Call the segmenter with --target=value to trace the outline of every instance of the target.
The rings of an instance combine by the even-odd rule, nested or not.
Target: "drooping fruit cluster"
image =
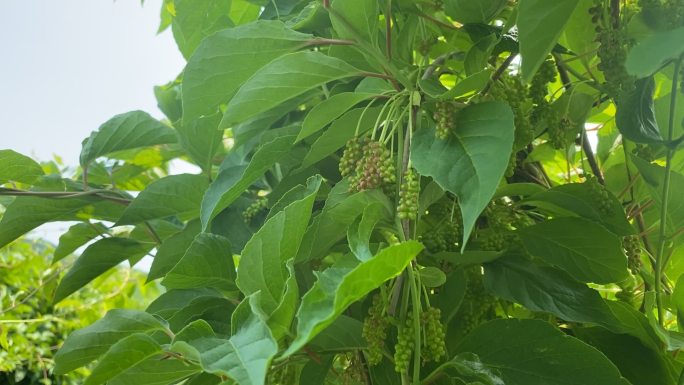
[[[608,4],[602,0],[595,0],[595,5],[588,10],[595,25],[596,35],[596,39],[599,44],[597,54],[600,60],[597,68],[604,74],[605,80],[604,86],[606,91],[612,98],[616,99],[624,91],[628,91],[632,89],[634,85],[634,80],[628,73],[625,66],[627,55],[629,48],[632,43],[622,23],[616,22],[606,8]]]
[[[445,332],[444,327],[441,321],[441,312],[439,308],[429,307],[421,314],[421,324],[423,325],[424,335],[423,347],[421,350],[421,354],[425,362],[426,361],[439,361],[442,357],[446,356]]]
[[[387,337],[387,329],[389,325],[389,319],[384,313],[384,304],[380,295],[374,295],[371,306],[368,310],[368,314],[364,320],[362,334],[368,344],[367,355],[367,363],[372,366],[379,364],[382,360],[385,341]]]
[[[438,102],[434,113],[433,118],[436,124],[436,131],[435,135],[442,140],[446,140],[453,131],[454,130],[455,122],[454,115],[455,109],[453,104],[448,102]]]
[[[425,246],[428,252],[433,254],[445,251],[457,251],[459,243],[462,235],[460,223],[453,220],[447,220],[440,225],[427,231],[421,235],[421,241]]]
[[[343,177],[351,174],[355,171],[357,163],[360,161],[363,155],[363,146],[367,139],[355,137],[347,141],[347,143],[339,164],[339,169],[340,173]]]
[[[413,325],[413,317],[412,313],[409,313],[406,318],[404,324],[399,326],[398,329],[397,342],[395,346],[394,360],[396,373],[407,373],[410,361],[415,345],[415,333]]]
[[[639,237],[635,235],[623,237],[623,247],[628,260],[628,267],[632,273],[632,274],[636,275],[639,273],[642,264],[641,259],[641,247]]]
[[[598,207],[600,214],[604,216],[610,216],[614,214],[612,200],[610,196],[610,192],[604,186],[599,183],[597,178],[593,176],[588,176],[585,183],[589,187],[592,199],[595,206]]]
[[[513,149],[515,153],[529,144],[534,138],[534,128],[531,123],[529,117],[529,112],[532,106],[531,102],[528,98],[528,90],[520,76],[514,76],[509,74],[505,74],[491,87],[490,94],[494,99],[507,102],[511,108],[514,114],[515,136]]]
[[[530,83],[529,91],[529,95],[533,102],[538,105],[541,104],[546,103],[546,96],[548,92],[548,84],[554,82],[556,78],[556,69],[553,60],[545,60],[542,64]]]
[[[259,197],[242,212],[242,215],[245,222],[249,224],[252,220],[254,218],[268,208],[268,199],[265,197]]]
[[[494,297],[486,293],[484,288],[483,277],[479,266],[466,269],[467,282],[466,293],[456,315],[457,333],[462,336],[467,334],[480,324],[495,316],[495,307],[496,303]]]
[[[397,210],[397,214],[400,219],[404,219],[415,220],[416,218],[418,207],[418,200],[420,189],[420,183],[416,172],[411,167],[403,174],[402,183],[399,192],[399,200]]]
[[[571,131],[573,127],[573,123],[568,116],[562,116],[556,120],[549,126],[548,131],[549,136],[551,145],[556,149],[562,149],[566,147],[566,141],[567,133]]]
[[[385,147],[381,142],[375,141],[370,141],[362,147],[362,156],[356,163],[355,174],[350,176],[350,190],[357,191],[387,187],[396,182],[396,172],[395,165],[390,150]]]

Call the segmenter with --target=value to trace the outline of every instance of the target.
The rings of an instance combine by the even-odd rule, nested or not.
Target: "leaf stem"
[[[660,226],[658,247],[656,255],[655,284],[655,294],[659,325],[664,326],[664,314],[661,291],[664,255],[667,241],[666,233],[669,193],[671,178],[671,174],[672,160],[676,150],[672,148],[668,148],[666,158],[665,172],[662,190],[660,220]],[[672,142],[674,135],[674,126],[678,89],[678,78],[682,62],[684,55],[678,58],[675,63],[671,89],[670,108],[669,115],[667,140]]]

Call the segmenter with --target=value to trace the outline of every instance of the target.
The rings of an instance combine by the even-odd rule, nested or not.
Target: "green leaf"
[[[281,302],[289,275],[286,262],[295,256],[299,248],[311,216],[313,204],[321,184],[322,179],[318,177],[310,180],[307,187],[307,195],[302,199],[294,202],[268,220],[253,236],[245,246],[242,252],[237,275],[237,286],[247,296],[260,291],[259,302],[260,308],[268,315],[272,314]]]
[[[164,325],[152,315],[141,311],[124,309],[115,309],[108,312],[104,317],[86,328],[80,329],[70,334],[62,346],[55,355],[55,374],[60,375],[68,372],[87,364],[107,351],[111,345],[131,334],[142,332],[160,331],[165,329]]]
[[[614,195],[610,194],[608,198],[611,212],[608,214],[599,207],[605,202],[598,202],[589,185],[581,183],[571,183],[562,185],[536,193],[521,202],[521,204],[535,206],[541,208],[550,213],[559,216],[577,216],[585,218],[601,224],[614,233],[623,236],[634,234],[634,230],[626,217],[621,203]]]
[[[169,127],[156,120],[146,113],[141,111],[133,111],[115,116],[102,125],[87,138],[83,141],[80,157],[80,164],[84,167],[97,158],[107,155],[113,152],[163,144],[175,143],[177,140],[175,132]]]
[[[86,222],[84,223],[79,223],[70,227],[68,231],[64,233],[60,236],[58,245],[55,249],[53,257],[53,263],[59,261],[75,251],[80,247],[92,240],[98,237],[108,233],[107,227],[100,223],[92,223]]]
[[[221,118],[220,113],[194,120],[188,124],[181,124],[177,131],[180,144],[196,164],[200,166],[207,173],[211,171],[214,157],[219,149],[222,148],[223,132],[217,128]]]
[[[598,292],[575,280],[564,271],[548,266],[539,265],[518,256],[510,255],[485,265],[485,286],[487,291],[501,298],[518,303],[533,311],[548,312],[565,321],[599,325],[615,333],[629,334],[643,341],[645,345],[657,350],[660,342],[652,330],[643,314],[628,306],[620,308],[621,304],[603,299]]]
[[[59,302],[87,284],[91,281],[115,266],[128,259],[134,259],[143,256],[150,250],[151,246],[139,242],[131,239],[112,237],[101,239],[88,246],[61,280],[55,292],[55,303]]]
[[[147,312],[163,318],[168,322],[170,331],[178,332],[194,320],[201,319],[207,322],[217,334],[230,335],[231,326],[230,322],[231,314],[235,308],[234,304],[215,289],[205,288],[180,290],[172,289],[163,294],[148,307]]]
[[[246,168],[238,167],[225,169],[220,172],[216,179],[209,187],[206,192],[202,201],[201,210],[201,215],[202,227],[206,230],[211,220],[232,203],[253,183],[259,178],[279,160],[287,155],[290,151],[293,145],[295,138],[294,134],[276,138],[260,147],[253,156],[249,164]]]
[[[91,218],[100,210],[107,211],[114,206],[120,216],[121,206],[110,202],[103,202],[96,198],[90,197],[67,199],[55,199],[40,197],[21,196],[14,199],[10,204],[6,205],[6,209],[0,221],[0,249],[19,237],[45,223],[57,221],[77,221]],[[114,221],[115,218],[102,218]]]
[[[632,91],[623,93],[619,99],[616,108],[615,121],[618,128],[624,137],[637,143],[659,143],[663,141],[656,117],[653,97],[655,88],[655,82],[653,77],[636,80],[635,87]]]
[[[174,37],[179,49],[185,58],[189,58],[203,39],[221,29],[233,26],[233,23],[230,18],[231,1],[221,0],[174,0],[175,12],[175,16],[172,23],[172,29]]]
[[[0,185],[10,181],[28,184],[32,184],[37,178],[44,175],[42,167],[32,159],[26,156],[9,149],[0,150]]]
[[[336,351],[345,351],[361,349],[365,349],[369,346],[362,334],[363,328],[363,322],[349,316],[341,315],[312,340],[311,339],[310,345],[319,351],[329,352]]]
[[[649,163],[640,158],[633,156],[632,161],[637,168],[641,176],[646,183],[650,195],[659,207],[662,207],[662,194],[665,172],[665,168],[656,164]],[[678,232],[684,225],[684,200],[676,193],[670,193],[668,196],[668,214],[666,220],[667,231],[672,234]],[[684,187],[684,177],[681,173],[670,170],[670,191],[674,192],[683,191]]]
[[[112,345],[100,359],[97,366],[92,371],[89,377],[85,380],[84,385],[98,385],[107,382],[111,379],[122,373],[127,369],[132,367],[162,352],[160,344],[147,334],[141,333],[135,333],[123,338]]]
[[[281,55],[295,51],[305,46],[312,36],[290,30],[280,21],[262,20],[218,32],[203,40],[190,59],[184,71],[182,94],[184,114],[183,121],[187,123],[203,115],[215,113],[218,106],[231,100],[240,86],[262,67]]]
[[[503,10],[507,3],[507,0],[481,0],[477,1],[467,0],[445,0],[444,5],[445,13],[455,20],[462,24],[469,23],[488,23]]]
[[[506,171],[512,149],[514,134],[513,114],[508,105],[498,102],[488,102],[465,107],[456,117],[457,131],[446,140],[437,138],[433,129],[418,130],[414,136],[412,145],[411,158],[413,165],[421,175],[430,176],[443,188],[453,193],[458,197],[463,219],[463,249],[477,219],[495,193],[501,179]]]
[[[440,366],[442,373],[452,378],[457,378],[464,381],[468,381],[469,384],[504,385],[503,380],[496,375],[493,370],[486,367],[475,354],[469,353],[461,353]]]
[[[684,26],[673,30],[657,32],[639,41],[635,46],[630,49],[626,59],[625,66],[629,74],[641,78],[647,77],[654,74],[670,61],[679,57],[684,51],[684,47],[681,43],[684,39]]]
[[[386,211],[384,207],[381,203],[375,203],[367,206],[364,210],[362,215],[349,226],[347,233],[349,248],[359,261],[366,261],[372,258],[372,253],[369,246],[369,243],[372,232],[378,222],[386,216]]]
[[[483,89],[489,82],[493,71],[490,68],[471,75],[456,83],[454,87],[439,96],[439,99],[448,100],[469,96]]]
[[[629,382],[622,378],[618,370],[601,352],[579,340],[563,333],[548,323],[540,320],[500,319],[485,323],[466,336],[458,347],[458,352],[469,352],[477,354],[484,364],[498,371],[506,385],[629,385]]]
[[[278,351],[278,347],[268,327],[259,315],[253,299],[248,299],[252,308],[252,312],[249,317],[229,340],[225,340],[214,338],[195,340],[192,344],[200,353],[201,366],[207,372],[219,375],[227,376],[235,381],[239,385],[263,385],[272,359]]]
[[[183,230],[163,241],[159,247],[154,257],[147,279],[148,282],[165,276],[182,258],[185,253],[201,230],[199,221],[193,221],[188,223]]]
[[[558,0],[554,1],[540,0],[520,0],[518,8],[518,17],[517,21],[522,62],[521,68],[524,81],[529,82],[553,48],[564,29],[572,13],[579,4],[579,0]]]
[[[357,260],[343,262],[328,269],[318,275],[318,280],[302,299],[302,303],[297,313],[297,335],[283,355],[285,357],[292,355],[303,347],[313,338],[333,322],[348,306],[357,301],[386,281],[399,275],[424,247],[416,241],[410,241],[381,250],[375,257],[367,261],[356,264]]]
[[[295,260],[298,263],[307,261],[325,256],[327,252],[335,243],[344,238],[347,229],[357,217],[368,206],[375,203],[382,203],[386,210],[386,219],[392,218],[392,205],[384,194],[375,190],[365,191],[348,195],[348,185],[344,183],[338,183],[330,194],[323,211],[315,218],[306,233],[300,249]]]
[[[382,109],[383,108],[379,107],[361,108],[357,108],[347,112],[333,122],[330,126],[312,145],[302,163],[302,167],[308,167],[323,159],[341,148],[346,144],[348,140],[354,137],[358,125],[359,129],[359,135],[360,135],[372,129]]]
[[[212,287],[223,290],[231,290],[235,288],[235,269],[230,242],[222,236],[206,233],[199,233],[181,259],[166,275],[161,284],[170,289],[188,289],[206,287]]]
[[[108,385],[138,385],[142,384],[149,385],[167,385],[175,383],[192,375],[198,373],[200,369],[196,366],[188,364],[182,361],[173,359],[165,359],[153,357],[142,362],[128,369],[123,373],[108,382]]]
[[[428,266],[420,269],[419,271],[420,281],[424,286],[429,288],[433,288],[441,286],[445,284],[447,280],[445,273],[441,269],[432,266]]]
[[[373,45],[377,45],[379,14],[379,6],[377,1],[373,0],[332,0],[330,6],[330,17],[334,30],[340,38],[346,39],[357,40],[362,39],[362,42],[369,43]]]
[[[551,219],[519,230],[520,236],[526,249],[533,255],[549,263],[565,270],[576,279],[585,282],[604,284],[622,281],[628,277],[627,266],[627,259],[623,252],[620,238],[594,222],[580,218],[567,217]]]
[[[248,0],[232,0],[230,15],[231,20],[233,21],[235,25],[240,25],[248,23],[254,21],[258,18],[261,8],[258,3],[253,3]]]
[[[195,218],[199,215],[199,211],[202,198],[209,185],[208,179],[202,175],[180,174],[169,176],[156,180],[148,185],[130,204],[124,212],[121,218],[117,221],[117,225],[135,224],[145,221],[176,216],[186,220]]]
[[[228,104],[223,120],[230,125],[241,123],[263,111],[274,107],[309,90],[323,85],[334,80],[360,75],[360,71],[340,59],[328,56],[320,52],[297,52],[284,55],[265,65],[243,84]]]
[[[318,104],[306,115],[302,124],[302,128],[297,138],[297,142],[314,134],[339,117],[351,108],[363,101],[378,96],[377,94],[369,93],[347,92],[334,95]]]

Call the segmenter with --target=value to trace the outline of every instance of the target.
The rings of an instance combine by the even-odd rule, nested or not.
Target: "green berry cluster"
[[[395,347],[394,360],[396,373],[407,373],[409,367],[410,361],[415,345],[415,334],[413,324],[413,317],[412,313],[409,313],[405,321],[404,325],[399,326],[398,330],[397,341]]]
[[[641,258],[641,246],[639,237],[635,235],[623,237],[623,247],[628,260],[628,267],[633,275],[638,275],[642,265]]]
[[[447,221],[437,228],[433,228],[421,235],[421,241],[425,246],[428,252],[433,254],[446,251],[458,251],[458,245],[461,239],[461,228],[459,222]]]
[[[411,167],[403,174],[402,183],[399,192],[399,200],[397,210],[398,217],[401,219],[415,220],[416,218],[418,207],[418,201],[420,189],[420,184],[417,173]]]
[[[390,151],[380,141],[370,141],[363,146],[362,156],[356,164],[355,171],[355,175],[350,176],[350,190],[355,191],[362,191],[366,190],[386,187],[396,182],[396,171],[394,161]]]
[[[467,279],[466,293],[462,302],[456,315],[456,322],[458,329],[458,334],[463,335],[467,334],[480,324],[494,317],[495,315],[495,307],[496,303],[494,298],[486,293],[484,288],[483,277],[479,266],[470,268],[466,271]]]
[[[347,176],[351,174],[355,171],[357,163],[360,161],[363,155],[363,146],[365,143],[365,138],[354,137],[347,142],[345,149],[339,163],[339,170],[342,176]]]
[[[254,218],[262,212],[268,208],[268,201],[266,197],[259,197],[242,212],[242,215],[245,222],[249,224],[252,220]]]
[[[379,364],[382,360],[385,341],[387,337],[387,330],[389,325],[389,321],[388,317],[384,315],[384,304],[380,295],[375,295],[371,306],[368,310],[368,315],[364,320],[362,334],[368,344],[367,355],[367,363],[372,366]]]
[[[444,326],[441,321],[441,312],[439,308],[429,307],[421,314],[421,323],[424,329],[424,336],[423,347],[421,350],[422,358],[426,361],[439,361],[442,357],[446,356],[446,348],[445,339],[446,335],[444,330]]]
[[[596,39],[599,44],[597,54],[600,61],[597,67],[604,75],[605,79],[604,86],[608,95],[615,99],[624,91],[628,91],[632,89],[634,85],[634,80],[628,73],[625,66],[627,55],[629,48],[632,43],[626,32],[622,26],[616,26],[606,8],[605,2],[601,0],[595,0],[595,5],[588,10],[592,17],[592,21],[595,25],[596,35]]]
[[[553,60],[546,60],[542,64],[530,83],[529,92],[530,97],[535,104],[541,104],[546,103],[546,98],[548,91],[548,84],[554,82],[556,79],[556,69]]]
[[[534,129],[529,117],[529,111],[531,107],[531,103],[528,98],[528,90],[520,76],[513,76],[505,73],[491,88],[490,93],[494,99],[507,102],[511,108],[514,114],[515,136],[513,149],[514,147],[515,152],[527,146],[534,138]]]
[[[599,183],[597,178],[592,176],[588,176],[585,182],[588,186],[590,190],[593,202],[598,207],[599,211],[602,216],[610,216],[614,214],[612,201],[610,192],[604,186]]]
[[[454,118],[455,108],[453,104],[449,102],[438,102],[436,106],[435,112],[433,114],[433,118],[436,124],[436,132],[435,134],[439,139],[444,140],[448,139],[448,138],[453,131],[455,127],[455,120]]]
[[[562,116],[555,122],[549,126],[548,131],[550,142],[553,148],[558,149],[562,149],[566,147],[566,141],[567,133],[571,131],[573,127],[573,123],[568,116]]]

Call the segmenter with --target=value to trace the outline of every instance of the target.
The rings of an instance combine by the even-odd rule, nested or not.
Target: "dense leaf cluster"
[[[147,281],[158,281],[167,289],[143,311],[122,307],[69,336],[55,357],[57,375],[88,366],[93,370],[85,385],[101,384],[301,384],[674,385],[681,376],[684,360],[674,353],[682,348],[684,207],[678,193],[684,186],[682,103],[680,84],[684,35],[681,1],[505,0],[285,0],[164,0],[161,30],[170,28],[188,64],[178,78],[154,90],[165,120],[159,122],[140,110],[121,114],[104,123],[83,142],[79,169],[61,172],[10,150],[0,150],[0,194],[8,197],[0,225],[0,248],[47,221],[77,221],[57,246],[70,252],[87,245],[55,290],[54,301],[59,307],[123,261],[135,265],[145,254],[155,254]],[[198,166],[195,173],[173,175],[170,163],[179,158]]]

